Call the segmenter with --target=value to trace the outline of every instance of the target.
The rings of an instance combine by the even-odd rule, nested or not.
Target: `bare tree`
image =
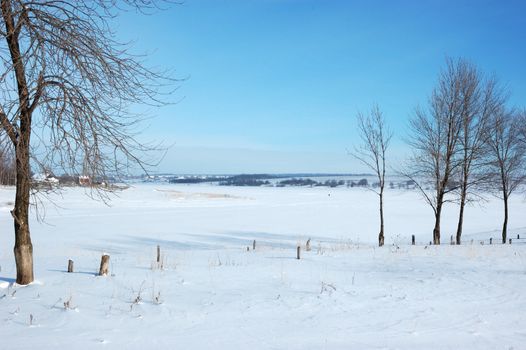
[[[490,174],[492,174],[494,181],[498,188],[504,205],[504,219],[502,229],[502,243],[506,244],[509,209],[508,199],[519,187],[526,179],[525,164],[526,166],[526,146],[522,138],[521,132],[524,126],[525,116],[513,111],[509,111],[502,107],[493,113],[488,131],[487,143],[490,149],[489,160]]]
[[[505,103],[505,97],[502,91],[498,86],[496,79],[485,79],[473,64],[467,61],[462,60],[458,62],[459,82],[462,103],[461,114],[461,124],[459,160],[460,164],[458,177],[459,191],[459,205],[460,205],[456,236],[456,244],[461,244],[461,240],[465,207],[466,203],[474,198],[481,198],[475,192],[485,180],[485,156],[487,151],[486,140],[489,117]]]
[[[111,19],[125,6],[145,11],[156,6],[155,0],[108,0],[74,1],[52,0],[42,1],[0,0],[1,23],[0,30],[3,39],[0,50],[0,59],[4,70],[0,75],[0,125],[15,149],[16,169],[16,194],[14,208],[11,213],[14,219],[15,239],[14,252],[17,270],[16,283],[27,284],[33,281],[33,251],[28,220],[32,183],[30,170],[50,169],[102,178],[125,171],[132,164],[147,166],[142,157],[151,147],[135,140],[140,118],[126,109],[131,104],[160,104],[159,95],[168,82],[162,75],[145,68],[139,57],[129,53],[128,47],[117,42],[110,25]]]
[[[453,191],[459,186],[452,181],[459,168],[458,156],[459,148],[459,138],[461,131],[463,102],[461,85],[463,70],[463,61],[448,59],[446,63],[446,69],[440,73],[438,83],[430,97],[428,112],[418,107],[410,122],[411,134],[408,142],[413,148],[414,153],[411,161],[410,170],[403,173],[413,180],[434,212],[435,220],[433,232],[433,244],[440,244],[440,228],[443,205],[452,199],[447,198],[448,193]],[[427,190],[428,185],[433,189],[431,191]]]
[[[354,157],[361,161],[365,165],[374,172],[378,180],[379,186],[379,190],[374,190],[379,197],[380,226],[380,230],[378,238],[380,247],[384,245],[384,212],[383,197],[385,184],[386,162],[386,154],[392,137],[392,133],[389,129],[378,105],[374,105],[369,114],[365,115],[359,112],[357,117],[360,136],[362,143],[360,146],[355,147]]]

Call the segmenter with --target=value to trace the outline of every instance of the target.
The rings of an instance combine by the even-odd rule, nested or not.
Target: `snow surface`
[[[433,224],[432,212],[414,191],[388,190],[386,196],[386,247],[377,248],[377,198],[371,191],[357,188],[245,188],[195,185],[141,184],[121,192],[108,205],[88,199],[81,188],[73,188],[47,199],[60,207],[45,202],[45,222],[32,221],[36,282],[26,287],[13,284],[16,273],[12,251],[14,239],[10,210],[14,196],[13,188],[0,188],[0,349],[141,349],[154,347],[162,349],[526,349],[526,240],[515,240],[512,245],[498,245],[502,216],[501,201],[488,197],[488,202],[468,207],[465,220],[464,246],[449,246],[449,235],[455,232],[457,207],[450,205],[443,215],[443,246],[428,246]],[[511,198],[510,236],[526,236],[525,202],[521,196]],[[103,253],[110,254],[111,277],[95,277]],[[302,251],[302,259],[297,261],[295,247],[304,244],[311,237],[312,251]],[[155,262],[158,243],[162,252],[162,270]],[[75,273],[66,273],[68,258],[75,261]],[[410,246],[412,233],[417,237],[417,246]],[[251,251],[254,238],[257,246]]]

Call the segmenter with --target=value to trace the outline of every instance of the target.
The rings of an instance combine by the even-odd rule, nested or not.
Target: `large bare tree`
[[[46,169],[103,178],[121,172],[132,163],[144,166],[142,155],[151,148],[137,141],[134,137],[138,131],[139,116],[130,114],[127,108],[130,104],[159,104],[159,91],[167,82],[162,75],[145,68],[140,57],[130,54],[128,47],[119,43],[111,29],[111,19],[124,7],[142,10],[155,8],[156,0],[98,0],[84,1],[48,0],[44,1],[0,0],[1,23],[0,32],[3,39],[0,48],[0,58],[3,70],[0,75],[0,125],[14,148],[16,161],[16,194],[13,212],[15,236],[16,283],[27,284],[33,281],[33,248],[30,235],[29,222],[30,192],[32,187],[31,172]]]
[[[378,105],[374,105],[369,114],[358,113],[357,118],[359,131],[361,140],[361,144],[355,147],[355,152],[352,154],[365,165],[374,172],[378,180],[378,190],[374,190],[379,197],[380,230],[378,238],[379,246],[383,246],[385,238],[384,235],[384,194],[386,167],[386,155],[392,136],[392,132],[388,127],[381,111]]]
[[[458,185],[452,181],[457,173],[460,165],[458,158],[460,137],[462,122],[461,118],[463,106],[462,87],[463,60],[447,59],[445,69],[440,73],[437,85],[434,89],[429,101],[429,106],[428,110],[417,108],[413,117],[410,121],[411,133],[408,141],[414,151],[409,170],[404,174],[413,180],[434,212],[435,220],[433,231],[433,244],[440,244],[440,232],[442,210],[445,203],[452,200],[447,197],[449,193],[457,189]]]
[[[509,211],[509,197],[526,181],[526,145],[523,141],[522,131],[524,127],[525,117],[517,112],[508,110],[503,107],[495,111],[492,115],[490,125],[488,132],[487,143],[489,147],[489,161],[490,173],[503,201],[504,209],[504,219],[502,229],[502,244],[506,243]]]
[[[486,179],[485,165],[487,150],[486,139],[490,116],[496,112],[505,103],[505,95],[499,87],[495,78],[488,79],[470,62],[462,60],[457,63],[459,84],[461,96],[461,114],[460,151],[458,155],[460,164],[457,182],[459,187],[459,205],[460,205],[456,236],[456,244],[461,244],[464,214],[466,203],[474,198],[481,198],[476,193]]]

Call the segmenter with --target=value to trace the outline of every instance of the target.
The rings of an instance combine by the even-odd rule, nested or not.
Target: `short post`
[[[455,245],[454,238],[453,240],[453,235],[451,235],[450,238],[450,245]]]
[[[161,256],[160,245],[157,245],[157,263],[160,263],[161,259]]]
[[[71,273],[74,271],[74,264],[73,260],[69,259],[71,260],[68,260],[68,271],[66,272]]]
[[[300,255],[301,247],[299,246],[297,246],[297,259],[299,260],[300,259]]]
[[[104,276],[108,275],[109,271],[109,264],[110,256],[106,254],[103,254],[101,258],[101,262],[99,272],[99,276]]]
[[[491,237],[489,241],[490,245],[492,244],[492,239]]]
[[[415,245],[415,235],[412,235],[412,245]]]
[[[520,235],[518,233],[517,235],[517,239],[520,239]]]
[[[253,250],[257,249],[256,248],[256,240],[253,240]]]
[[[431,246],[432,245],[432,241],[429,241],[429,245]]]
[[[311,250],[311,246],[310,245],[311,239],[309,238],[306,243],[306,251],[310,251]]]
[[[512,239],[510,237],[509,242],[510,246],[512,243]]]

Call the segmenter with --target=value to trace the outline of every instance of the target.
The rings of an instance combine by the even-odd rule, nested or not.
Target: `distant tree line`
[[[293,179],[289,179],[283,180],[278,182],[276,186],[278,187],[293,186],[311,186],[309,187],[318,186],[319,182],[313,180],[308,178],[291,178]]]
[[[315,187],[325,186],[328,187],[333,187],[344,186],[347,182],[343,180],[337,180],[333,179],[322,182],[316,181],[309,178],[291,178],[293,179],[288,179],[277,182],[276,185],[278,187],[294,186]]]
[[[212,182],[216,182],[220,181],[218,178],[214,177],[184,177],[182,178],[173,178],[169,179],[169,183],[180,184],[194,184]]]
[[[329,179],[324,181],[317,181],[307,177],[288,178],[275,182],[268,181],[290,176],[286,174],[281,175],[261,174],[240,174],[242,175],[226,176],[191,176],[171,178],[168,183],[179,184],[217,183],[222,186],[272,186],[281,187],[292,186],[317,187],[321,186],[332,187],[344,186],[351,187],[369,187],[368,179],[364,178],[357,181]]]
[[[221,185],[256,186],[262,185],[266,184],[265,181],[257,181],[259,180],[268,179],[272,179],[281,177],[280,175],[260,174],[240,174],[242,175],[226,176],[194,176],[176,177],[169,179],[169,183],[180,184],[212,183],[217,182]]]
[[[219,185],[224,186],[265,186],[271,184],[267,179],[273,179],[278,177],[277,175],[263,174],[243,174],[239,175],[231,176],[219,182]]]
[[[325,181],[318,181],[308,178],[296,178],[286,179],[279,181],[274,184],[267,180],[262,180],[255,177],[249,177],[244,176],[240,177],[232,177],[220,182],[219,185],[232,186],[268,186],[285,187],[289,186],[308,187],[330,187],[332,188],[341,186],[354,187],[368,187],[369,184],[366,178],[362,179],[356,182],[351,180],[343,180],[329,179]]]
[[[0,148],[0,185],[7,185],[11,186],[15,185],[16,181],[16,169],[14,153],[9,147]]]

